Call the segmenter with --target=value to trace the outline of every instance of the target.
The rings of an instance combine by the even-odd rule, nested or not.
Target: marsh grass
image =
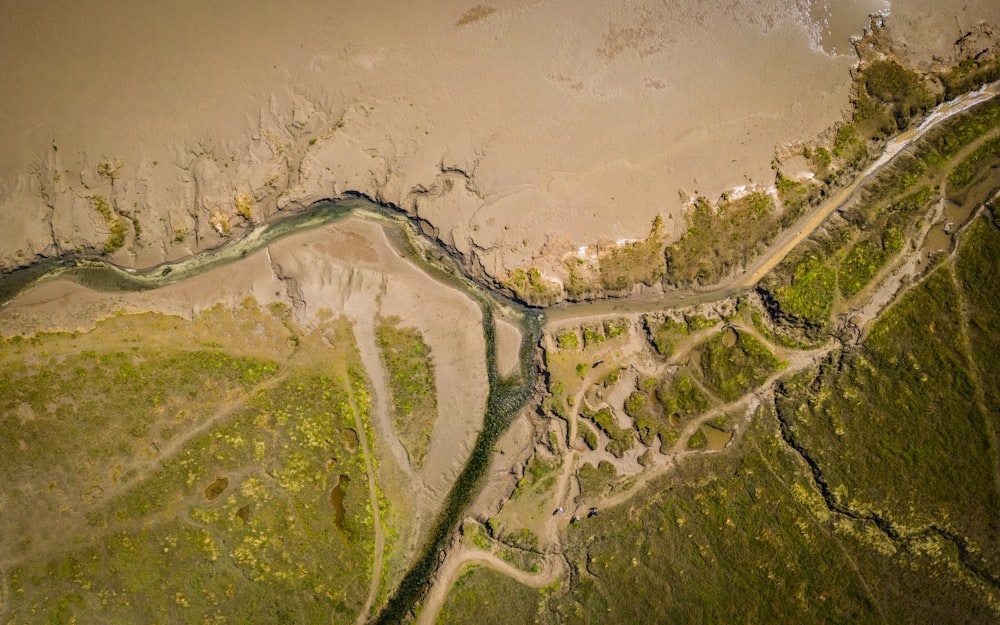
[[[29,418],[40,429],[25,451],[22,422],[3,428],[4,444],[17,448],[3,459],[6,502],[1,544],[7,561],[20,562],[5,571],[10,623],[213,621],[222,618],[245,622],[314,622],[353,619],[366,595],[373,547],[372,519],[364,460],[357,436],[355,412],[370,432],[369,399],[348,324],[335,320],[299,338],[297,352],[288,355],[284,323],[247,301],[235,311],[209,310],[193,322],[161,315],[118,315],[87,332],[6,339],[0,358],[4,420]],[[292,357],[282,365],[242,353],[237,329],[254,333],[272,327],[275,353]],[[215,346],[171,341],[172,350],[158,344],[153,332],[174,327],[174,337],[227,328]],[[332,350],[321,335],[338,337]],[[261,340],[253,340],[251,351],[262,352]]]
[[[430,348],[416,328],[400,326],[397,319],[381,320],[376,329],[376,333],[383,360],[388,376],[392,395],[393,423],[403,445],[406,449],[412,463],[416,468],[422,465],[438,413],[436,384],[433,359]]]
[[[666,281],[675,284],[712,284],[718,282],[740,266],[744,266],[766,246],[779,230],[779,218],[773,198],[764,192],[752,192],[738,199],[724,199],[714,206],[704,197],[697,198],[686,214],[687,229],[678,241],[666,248]]]

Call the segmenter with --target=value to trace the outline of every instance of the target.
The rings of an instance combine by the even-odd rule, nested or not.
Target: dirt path
[[[161,447],[157,447],[157,452],[150,462],[129,464],[123,467],[121,474],[133,469],[137,472],[131,479],[112,485],[101,493],[100,497],[95,499],[90,503],[101,505],[115,496],[132,488],[146,480],[168,460],[178,453],[187,443],[196,437],[207,432],[221,421],[246,406],[250,399],[277,386],[287,378],[288,372],[287,366],[283,366],[274,376],[244,392],[240,392],[237,398],[227,400],[213,411],[212,415],[196,426],[186,429]]]
[[[372,459],[372,452],[368,443],[368,434],[356,404],[353,390],[349,389],[350,394],[349,401],[357,429],[365,462],[369,494],[369,499],[372,509],[375,538],[375,552],[373,556],[372,576],[366,601],[356,620],[357,625],[361,625],[366,622],[377,595],[381,580],[384,555],[385,540],[379,506],[374,465]]]
[[[540,588],[556,581],[564,575],[566,568],[565,561],[561,555],[546,555],[543,569],[536,573],[529,573],[515,567],[492,553],[456,546],[449,550],[448,556],[438,571],[438,575],[424,599],[421,610],[416,620],[417,625],[433,625],[440,613],[449,591],[466,565],[486,566],[506,575],[529,587]]]
[[[881,156],[861,173],[850,185],[841,189],[775,238],[770,248],[747,267],[743,272],[707,289],[680,289],[664,294],[650,294],[626,297],[598,302],[585,302],[552,307],[546,314],[550,323],[580,323],[628,313],[641,313],[720,300],[738,293],[757,284],[766,274],[776,266],[798,245],[810,236],[829,216],[855,198],[857,191],[897,155],[946,120],[955,115],[1000,94],[1000,80],[949,103],[942,104],[918,126],[899,134],[887,144]]]

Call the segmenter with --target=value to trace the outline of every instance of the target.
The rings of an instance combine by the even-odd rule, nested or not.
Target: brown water
[[[348,428],[343,432],[346,446],[349,452],[353,453],[357,451],[359,444],[359,440],[358,433],[352,428]]]
[[[975,202],[966,202],[959,204],[952,202],[947,202],[940,221],[930,229],[921,247],[922,258],[938,253],[950,251],[953,243],[953,234],[969,220],[976,206]]]
[[[733,347],[737,344],[738,340],[738,335],[735,329],[731,328],[726,328],[723,332],[723,336],[722,340],[724,345],[727,347]]]
[[[713,451],[717,451],[726,447],[734,434],[730,431],[724,431],[711,426],[707,426],[701,429],[705,433],[708,440],[707,446],[707,450]]]
[[[219,477],[203,490],[206,500],[211,501],[215,499],[225,492],[229,485],[229,481],[227,477]]]
[[[345,495],[344,489],[348,486],[351,481],[349,475],[341,474],[338,478],[337,484],[331,489],[329,499],[331,505],[333,509],[335,522],[338,529],[342,531],[345,529],[346,521],[346,512],[343,503]]]

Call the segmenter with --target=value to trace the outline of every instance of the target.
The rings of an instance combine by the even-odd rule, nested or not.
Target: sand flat
[[[310,1],[289,8],[230,2],[132,6],[108,2],[17,5],[0,17],[0,49],[7,96],[0,99],[0,213],[7,222],[0,245],[0,268],[91,245],[100,247],[108,231],[89,205],[94,194],[107,195],[118,209],[139,215],[143,234],[113,256],[120,263],[141,267],[219,244],[249,224],[235,214],[236,195],[254,196],[253,219],[353,190],[396,204],[427,219],[445,241],[478,258],[491,274],[529,262],[553,235],[579,244],[644,236],[654,215],[668,215],[675,236],[680,234],[683,198],[697,193],[713,197],[733,186],[772,183],[771,160],[778,144],[811,139],[840,118],[848,104],[852,54],[827,54],[817,38],[815,16],[797,0],[768,0],[749,7],[722,2],[639,3],[561,2],[334,4]],[[1000,21],[995,3],[980,1],[942,10],[948,3],[916,0],[892,4],[901,48],[930,21]],[[103,159],[117,165],[114,182],[95,172]],[[950,50],[949,35],[920,50]]]

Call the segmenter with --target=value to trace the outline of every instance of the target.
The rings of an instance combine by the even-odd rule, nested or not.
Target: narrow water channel
[[[374,622],[379,623],[397,623],[412,610],[423,595],[443,551],[486,474],[494,445],[533,393],[538,370],[537,350],[544,316],[485,288],[465,275],[451,258],[434,242],[419,234],[411,221],[397,212],[360,198],[350,198],[341,201],[320,203],[306,211],[273,224],[262,225],[237,241],[175,263],[166,263],[146,270],[130,271],[99,260],[60,259],[40,264],[0,278],[0,306],[42,282],[58,278],[70,279],[92,289],[108,292],[139,291],[159,288],[241,259],[281,238],[353,216],[370,219],[382,223],[390,242],[399,253],[436,279],[462,291],[479,303],[482,311],[489,389],[483,427],[467,462],[450,490],[425,542],[413,564]],[[502,309],[507,320],[518,325],[522,336],[519,371],[506,379],[498,374],[496,357],[494,313]],[[330,492],[330,502],[341,525],[343,486],[342,481]]]

